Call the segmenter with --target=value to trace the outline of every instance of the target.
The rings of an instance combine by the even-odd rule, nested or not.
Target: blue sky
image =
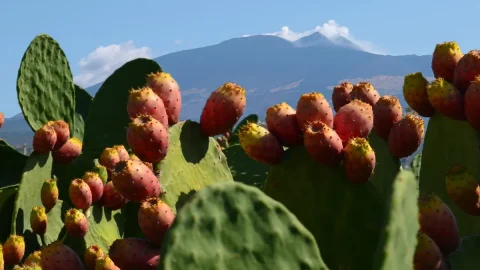
[[[3,39],[0,43],[0,96],[0,110],[9,118],[20,111],[17,101],[15,86],[17,73],[21,58],[28,45],[37,34],[46,33],[58,40],[68,58],[77,83],[88,86],[100,81],[117,67],[133,57],[155,57],[175,51],[214,44],[230,38],[251,34],[273,33],[284,30],[283,35],[289,39],[311,32],[317,25],[319,30],[328,33],[340,32],[362,45],[365,49],[382,54],[430,54],[437,43],[449,40],[457,40],[464,52],[480,47],[479,22],[475,19],[480,8],[480,2],[463,0],[456,3],[444,0],[362,1],[349,0],[341,1],[329,1],[245,0],[241,1],[207,0],[148,1],[102,0],[67,1],[52,0],[48,1],[0,1],[0,35]]]

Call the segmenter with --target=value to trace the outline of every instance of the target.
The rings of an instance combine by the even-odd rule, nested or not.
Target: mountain
[[[276,36],[259,35],[230,39],[214,45],[172,53],[154,59],[162,66],[163,70],[172,74],[181,87],[183,103],[181,119],[192,119],[197,121],[207,98],[212,91],[225,82],[230,81],[238,83],[247,89],[247,107],[244,114],[256,113],[263,119],[266,109],[271,105],[285,101],[294,107],[301,93],[316,91],[321,92],[330,99],[333,86],[345,80],[355,83],[361,81],[370,81],[382,95],[391,94],[402,97],[403,76],[412,72],[420,71],[427,77],[433,77],[430,66],[431,56],[404,55],[400,56],[378,55],[362,51],[358,45],[343,37],[327,38],[318,32],[295,41],[291,42]],[[0,131],[0,138],[5,138],[10,144],[22,146],[24,142],[31,143],[32,133],[21,114],[6,120],[4,127]],[[93,96],[102,84],[97,84],[86,89]],[[402,98],[402,104],[406,106]]]

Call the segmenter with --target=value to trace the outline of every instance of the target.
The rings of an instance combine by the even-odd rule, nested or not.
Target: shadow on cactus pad
[[[198,127],[197,123],[189,121],[186,121],[182,126],[180,137],[181,150],[186,162],[197,164],[204,158],[208,150],[210,141],[209,142],[209,137],[205,136]],[[170,143],[175,143],[174,141]]]
[[[255,161],[248,156],[240,145],[236,144],[224,149],[223,152],[227,158],[228,164],[233,177],[235,182],[241,182],[245,184],[257,187],[262,189],[266,180],[270,166]]]
[[[19,183],[22,176],[22,172],[25,165],[28,157],[20,153],[11,146],[5,141],[0,139],[0,155],[2,159],[0,163],[0,187],[4,187]]]

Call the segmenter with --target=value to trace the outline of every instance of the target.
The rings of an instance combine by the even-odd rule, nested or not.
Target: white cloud
[[[262,35],[271,35],[280,37],[290,41],[294,41],[306,36],[310,35],[316,32],[318,32],[330,39],[334,39],[340,36],[346,38],[354,43],[363,49],[364,51],[379,54],[385,54],[386,52],[376,46],[372,42],[356,39],[350,32],[348,27],[339,25],[338,23],[333,20],[329,20],[329,21],[312,29],[301,32],[296,32],[287,26],[283,26],[280,31],[275,32],[271,33],[266,33]],[[244,35],[241,37],[246,37],[251,35]]]
[[[176,45],[180,45],[184,42],[181,40],[175,40],[174,44],[175,43]]]
[[[133,41],[128,41],[121,44],[113,44],[106,46],[101,46],[97,48],[86,57],[81,59],[79,63],[80,67],[80,71],[78,75],[74,77],[74,82],[83,87],[87,87],[98,83],[104,80],[118,68],[127,62],[134,59],[141,58],[151,58],[151,49],[147,47],[142,47],[138,48]]]

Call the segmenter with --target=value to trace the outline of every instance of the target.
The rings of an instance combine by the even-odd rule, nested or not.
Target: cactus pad
[[[450,264],[450,269],[457,270],[469,270],[478,268],[478,265],[480,265],[480,258],[478,255],[480,252],[480,235],[474,235],[473,236],[469,236],[462,238],[460,247],[447,258],[447,262]]]
[[[28,157],[20,153],[11,146],[4,140],[0,139],[0,155],[1,159],[0,166],[0,187],[3,187],[19,183],[22,176],[22,172]]]
[[[208,187],[197,193],[192,199],[179,213],[167,236],[162,248],[160,259],[159,268],[164,270],[177,269],[187,270],[192,269],[276,269],[280,270],[301,269],[327,269],[321,257],[314,238],[308,230],[281,204],[271,199],[256,188],[239,183],[220,183]]]
[[[270,166],[255,161],[248,156],[242,148],[241,145],[235,144],[223,150],[223,154],[224,153],[227,159],[228,165],[232,174],[234,181],[243,183],[248,185],[255,186],[262,189],[264,185]]]
[[[79,86],[75,84],[75,114],[73,132],[72,137],[75,137],[81,140],[83,140],[84,129],[84,125],[89,113],[89,109],[91,104],[93,100],[92,96],[85,90]]]

